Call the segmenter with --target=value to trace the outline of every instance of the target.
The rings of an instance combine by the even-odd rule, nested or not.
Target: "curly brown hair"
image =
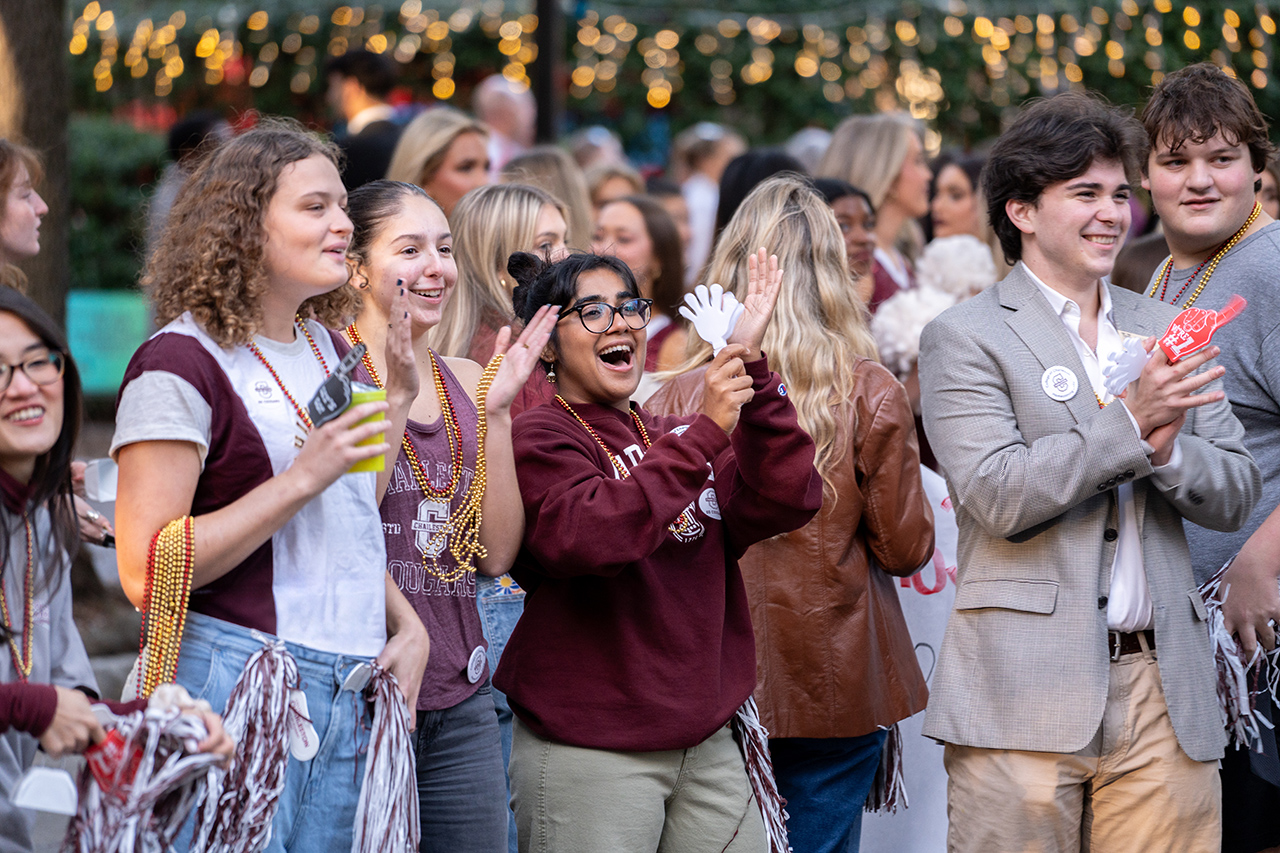
[[[212,151],[197,167],[178,194],[156,250],[149,261],[141,283],[155,303],[158,323],[163,326],[187,311],[223,348],[246,343],[262,324],[261,298],[268,284],[263,265],[266,237],[264,219],[282,172],[288,165],[318,154],[338,166],[340,155],[336,146],[290,119],[270,119]],[[356,315],[359,299],[352,288],[342,287],[303,302],[299,314],[312,317],[330,328],[342,328]]]

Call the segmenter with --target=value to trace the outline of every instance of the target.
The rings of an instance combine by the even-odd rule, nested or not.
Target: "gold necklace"
[[[451,583],[476,570],[475,561],[487,557],[487,551],[479,540],[482,521],[482,506],[487,477],[484,446],[487,434],[485,407],[488,391],[504,357],[499,353],[487,365],[477,386],[477,445],[475,471],[470,485],[460,505],[430,537],[422,551],[423,569],[444,582]],[[425,497],[447,505],[451,502],[461,477],[462,462],[461,431],[434,352],[429,351],[447,436],[449,440],[453,468],[448,486],[442,491],[432,487],[426,476],[425,469],[410,439],[407,429],[402,438],[402,446],[417,484]],[[457,565],[452,569],[442,569],[437,558],[435,543],[443,537]],[[371,378],[379,388],[384,387],[366,348],[363,363]],[[346,331],[353,344],[363,342],[353,322]]]
[[[34,593],[33,582],[34,569],[33,534],[31,522],[24,512],[23,520],[26,537],[27,560],[26,565],[24,593],[24,617],[22,633],[22,652],[15,641],[2,577],[0,577],[0,613],[3,617],[13,662],[20,682],[26,683],[31,674],[33,665],[33,634],[32,630]]]
[[[1208,261],[1201,263],[1188,280],[1177,292],[1170,303],[1177,307],[1177,301],[1203,268],[1204,272],[1198,285],[1182,308],[1190,308],[1204,289],[1222,258],[1245,234],[1257,218],[1261,211],[1260,203],[1255,201],[1252,211],[1240,229],[1226,242],[1222,245]],[[1172,254],[1166,260],[1149,293],[1148,297],[1156,297],[1157,287],[1160,291],[1159,296],[1160,301],[1164,301],[1172,270]]]
[[[621,479],[627,479],[630,473],[599,435],[572,407],[563,397],[557,394],[555,398],[564,409],[578,422],[605,452]],[[695,522],[690,512],[691,504],[677,518],[668,528],[678,536],[683,536],[693,529]],[[646,428],[634,409],[628,409],[646,450],[652,445]]]

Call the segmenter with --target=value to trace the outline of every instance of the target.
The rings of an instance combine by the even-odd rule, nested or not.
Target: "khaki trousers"
[[[552,742],[539,737],[517,719],[514,725],[510,777],[520,853],[766,853],[768,847],[760,810],[750,788],[741,751],[727,725],[699,745],[683,750],[633,753],[581,748]]]
[[[1193,762],[1180,747],[1170,722],[1154,652],[1127,655],[1112,663],[1107,703],[1099,731],[1085,748],[1073,754],[1026,752],[945,745],[944,762],[948,775],[948,850],[954,853],[1172,853],[1216,853],[1221,843],[1221,792],[1216,762]]]

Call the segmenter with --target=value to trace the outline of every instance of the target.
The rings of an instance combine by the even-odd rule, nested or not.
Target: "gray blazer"
[[[1183,457],[1181,483],[1169,489],[1154,480],[1148,452],[1120,404],[1099,408],[1069,332],[1020,264],[1001,283],[938,316],[922,333],[919,364],[921,399],[927,437],[945,471],[959,529],[957,594],[932,684],[923,734],[943,741],[984,748],[1071,753],[1088,745],[1102,721],[1109,681],[1106,604],[1119,520],[1115,486],[1132,480],[1148,584],[1153,602],[1158,663],[1172,723],[1184,752],[1199,762],[1220,758],[1226,739],[1217,700],[1204,603],[1197,592],[1181,523],[1183,517],[1214,530],[1235,530],[1246,520],[1262,488],[1258,469],[1242,443],[1243,430],[1226,401],[1191,410],[1179,439]],[[1177,312],[1173,307],[1112,286],[1113,320],[1119,330],[1145,335],[1161,335]],[[1065,403],[1052,400],[1041,387],[1042,374],[1052,366],[1067,366],[1079,379],[1079,391]]]

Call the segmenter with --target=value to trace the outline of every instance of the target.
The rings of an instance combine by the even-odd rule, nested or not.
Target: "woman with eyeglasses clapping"
[[[753,632],[737,559],[751,543],[804,525],[820,507],[821,482],[813,468],[813,443],[798,424],[784,387],[758,348],[780,287],[781,271],[761,253],[753,258],[744,314],[707,372],[704,406],[692,416],[656,418],[629,402],[644,369],[646,328],[652,309],[627,265],[615,257],[577,253],[551,265],[519,252],[507,267],[519,283],[513,295],[516,315],[528,323],[542,304],[566,305],[542,356],[558,392],[555,402],[525,411],[513,424],[513,441],[526,521],[524,541],[511,573],[527,592],[524,614],[514,630],[494,679],[517,715],[510,771],[520,850],[591,851],[652,851],[662,849],[764,851],[769,845],[747,766],[729,724],[748,702],[755,683]]]

